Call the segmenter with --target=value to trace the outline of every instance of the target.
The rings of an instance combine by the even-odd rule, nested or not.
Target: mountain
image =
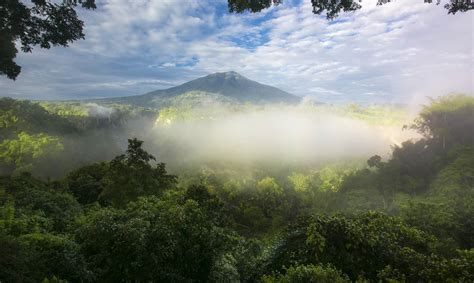
[[[207,101],[211,100],[226,103],[243,103],[262,104],[285,103],[296,103],[300,101],[300,97],[296,96],[274,87],[258,83],[247,78],[235,72],[231,71],[232,72],[216,73],[205,76],[168,89],[153,91],[142,95],[95,100],[96,102],[109,103],[119,103],[150,107],[165,107],[174,105],[176,103],[198,103],[203,99]]]

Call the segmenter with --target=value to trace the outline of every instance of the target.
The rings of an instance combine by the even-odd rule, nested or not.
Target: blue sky
[[[310,1],[286,0],[284,4],[256,14],[231,14],[227,12],[226,0],[160,0],[98,0],[98,9],[94,11],[81,11],[80,15],[85,21],[86,39],[76,42],[68,48],[36,49],[30,54],[19,53],[17,61],[24,69],[15,83],[0,77],[0,96],[34,99],[79,99],[143,94],[149,91],[170,87],[210,73],[234,70],[251,79],[278,87],[294,94],[331,102],[411,102],[451,92],[473,93],[474,55],[474,13],[470,12],[453,16],[447,14],[442,5],[424,4],[422,0],[399,0],[380,7],[375,5],[376,0],[363,0],[363,8],[355,13],[343,14],[337,21],[329,22],[323,17],[312,15]]]

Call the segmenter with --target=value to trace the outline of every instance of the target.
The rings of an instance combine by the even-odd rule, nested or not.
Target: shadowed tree
[[[444,151],[446,151],[456,144],[470,145],[474,144],[474,132],[470,129],[474,129],[474,99],[470,96],[459,94],[453,94],[432,100],[430,105],[424,106],[418,118],[416,119],[414,124],[406,127],[417,130],[418,132],[431,141],[431,145],[440,148]]]
[[[174,187],[176,183],[176,176],[167,174],[164,163],[159,163],[154,166],[150,163],[155,161],[155,157],[147,152],[142,147],[143,142],[135,138],[128,140],[129,144],[126,153],[116,157],[110,162],[108,171],[105,176],[103,181],[104,185],[103,189],[99,197],[102,201],[108,202],[117,207],[124,207],[129,201],[133,201],[141,196],[160,195],[165,189],[169,189]]]
[[[369,167],[375,167],[379,169],[383,166],[383,164],[379,155],[374,155],[367,160],[367,165],[368,163]]]
[[[349,12],[357,10],[362,7],[362,0],[310,0],[313,8],[313,13],[320,15],[321,14],[326,13],[327,19],[333,19],[338,17],[341,12]],[[229,11],[239,13],[249,11],[253,13],[261,11],[272,6],[281,4],[284,0],[228,0]],[[465,12],[474,8],[474,4],[469,0],[453,0],[443,6],[448,10],[448,14],[455,14],[458,12]],[[391,2],[391,0],[378,0],[376,5],[382,5]],[[438,5],[442,2],[439,0],[422,0],[426,3],[435,3]]]
[[[87,9],[96,9],[95,0],[65,0],[61,2],[45,0],[31,0],[31,4],[27,4],[26,1],[14,0],[2,0],[0,3],[0,75],[4,75],[11,79],[16,79],[21,71],[21,67],[14,62],[18,50],[15,44],[18,41],[23,52],[31,52],[34,46],[38,46],[48,49],[52,46],[68,46],[68,44],[85,37],[83,30],[83,22],[78,18],[75,8],[80,7]]]

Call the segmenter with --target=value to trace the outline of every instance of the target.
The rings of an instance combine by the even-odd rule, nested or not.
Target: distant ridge
[[[265,85],[249,79],[233,71],[228,72],[214,73],[185,83],[168,89],[153,91],[142,95],[112,98],[96,100],[96,102],[129,104],[138,106],[153,107],[162,107],[172,103],[169,101],[178,99],[182,96],[188,96],[191,94],[196,98],[196,94],[201,97],[208,96],[218,97],[227,102],[243,103],[262,104],[285,103],[297,103],[302,99],[296,96],[272,86]]]

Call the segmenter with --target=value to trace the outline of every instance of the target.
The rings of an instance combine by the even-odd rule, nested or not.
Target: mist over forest
[[[41,159],[35,161],[34,150],[22,153],[30,156],[21,158],[10,152],[19,160],[11,160],[14,166],[3,166],[4,174],[21,172],[24,165],[41,177],[62,177],[69,171],[91,162],[108,161],[126,149],[128,139],[134,137],[144,141],[144,148],[175,171],[190,167],[198,168],[203,165],[222,166],[229,163],[242,167],[248,165],[322,166],[327,163],[349,160],[363,164],[367,158],[375,154],[389,158],[392,146],[400,146],[402,142],[422,138],[416,131],[402,128],[410,115],[406,108],[377,106],[365,108],[354,104],[343,106],[317,105],[312,102],[306,102],[295,105],[270,105],[259,106],[237,105],[226,105],[208,100],[204,106],[169,107],[158,110],[144,109],[84,102],[47,102],[35,103],[2,99],[5,110],[16,107],[18,112],[12,115],[24,115],[28,117],[20,117],[24,124],[35,123],[37,119],[53,120],[45,130],[39,125],[10,125],[5,130],[5,137],[13,138],[10,143],[8,139],[3,142],[5,148],[18,140],[21,134],[48,133],[50,140],[35,149],[46,148]],[[57,152],[47,153],[48,146],[57,146]],[[60,164],[59,166],[46,166],[52,162]],[[377,113],[387,111],[384,118]],[[32,112],[32,116],[26,115],[21,112]],[[396,120],[404,114],[403,120]]]
[[[472,2],[468,1],[331,1],[321,0],[136,1],[124,0],[96,1],[15,1],[0,2],[0,282],[261,282],[265,283],[336,282],[474,282],[474,106]]]
[[[151,131],[150,144],[157,144],[156,148],[152,151],[162,160],[173,163],[173,159],[196,163],[219,162],[247,163],[260,162],[271,164],[322,164],[326,162],[348,159],[364,158],[374,153],[384,156],[388,156],[392,145],[408,139],[410,133],[402,131],[400,127],[389,125],[371,125],[359,120],[336,115],[322,111],[303,109],[296,107],[276,108],[266,109],[200,119],[196,121],[179,121],[155,125]],[[412,133],[412,138],[417,135]]]
[[[99,281],[117,277],[169,280],[173,278],[199,278],[203,281],[218,281],[223,278],[245,281],[279,282],[287,278],[324,278],[344,282],[363,278],[368,281],[391,278],[415,280],[444,278],[465,281],[471,277],[472,214],[474,157],[474,131],[465,131],[474,127],[474,98],[465,95],[455,94],[431,100],[414,118],[408,108],[397,106],[361,106],[354,104],[340,106],[304,101],[294,104],[253,105],[206,100],[204,106],[181,103],[157,109],[116,103],[74,102],[35,102],[0,98],[1,122],[0,182],[2,206],[2,240],[6,255],[16,252],[13,262],[7,257],[4,278],[22,277],[26,280],[41,278]],[[153,256],[164,256],[160,265],[172,270],[170,274],[145,268],[151,248]],[[402,254],[409,248],[415,256],[419,269],[404,269],[404,262],[412,259]],[[141,262],[133,273],[118,272],[120,266],[137,261]],[[161,255],[163,240],[172,245],[166,255]],[[373,252],[388,255],[375,264]],[[19,268],[32,270],[34,265],[34,275],[18,273]],[[126,251],[126,255],[115,254],[118,246]],[[320,248],[318,240],[329,244],[328,248]],[[107,262],[97,261],[97,257],[107,257]],[[64,263],[53,268],[51,261]],[[324,259],[311,255],[316,250]],[[313,239],[313,232],[324,238]],[[398,266],[395,274],[389,266]],[[205,247],[205,252],[195,249]]]

